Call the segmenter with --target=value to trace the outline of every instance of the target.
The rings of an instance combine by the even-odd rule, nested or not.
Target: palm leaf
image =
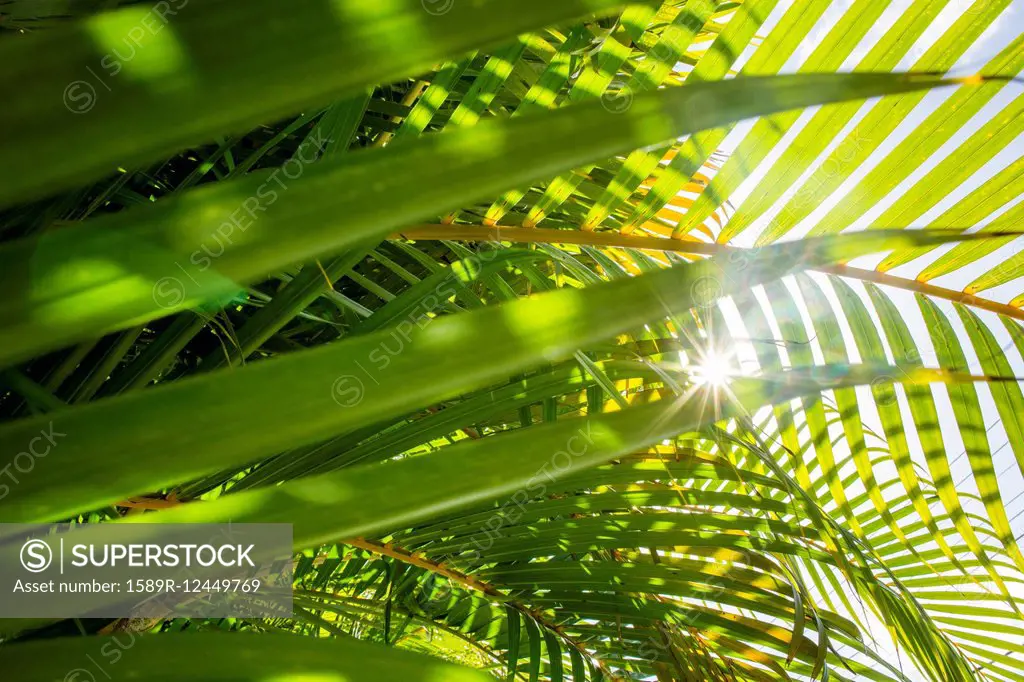
[[[774,0],[619,2],[301,2],[295,7],[224,0],[164,12],[159,33],[135,30],[157,9],[128,2],[70,4],[0,1],[2,80],[21,93],[3,112],[0,345],[0,443],[15,453],[45,428],[57,433],[53,456],[1,483],[3,521],[105,523],[285,521],[295,527],[295,618],[85,623],[2,621],[0,658],[28,679],[64,679],[71,661],[121,652],[120,639],[55,635],[146,629],[110,678],[281,679],[477,679],[472,667],[509,680],[1020,680],[1021,509],[1013,482],[1024,473],[1019,208],[1019,37],[1007,32],[1016,7],[1008,0],[957,5],[940,0],[778,3]],[[242,228],[231,217],[286,171],[288,184]],[[951,75],[969,57],[978,76]]]

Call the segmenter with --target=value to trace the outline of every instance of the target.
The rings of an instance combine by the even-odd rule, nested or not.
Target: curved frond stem
[[[481,593],[520,612],[536,621],[538,625],[555,633],[564,641],[586,658],[593,661],[607,679],[612,682],[618,682],[621,678],[613,674],[606,664],[585,648],[582,644],[565,634],[561,627],[548,621],[542,612],[531,608],[515,600],[492,585],[421,555],[389,543],[382,543],[364,538],[349,538],[342,543],[344,544],[399,561],[437,574],[466,589]]]
[[[392,236],[397,239],[419,240],[486,241],[504,241],[518,243],[568,244],[615,248],[628,248],[644,250],[667,251],[684,254],[712,256],[740,249],[729,245],[660,237],[626,235],[616,232],[598,232],[567,229],[504,227],[500,226],[444,225],[414,225]],[[815,268],[822,272],[910,291],[996,313],[1011,318],[1024,321],[1024,309],[963,292],[885,273],[842,265]]]
[[[842,265],[835,265],[818,269],[823,272],[888,286],[926,295],[930,297],[946,300],[995,313],[1018,320],[1024,321],[1024,309],[963,292],[885,273]]]
[[[439,240],[462,241],[504,241],[518,243],[569,244],[618,248],[631,248],[662,251],[670,251],[686,254],[711,256],[732,251],[738,249],[728,245],[691,240],[644,236],[626,235],[616,232],[601,232],[567,229],[507,227],[498,225],[487,226],[469,225],[423,224],[408,227],[393,235],[391,238],[428,241]]]

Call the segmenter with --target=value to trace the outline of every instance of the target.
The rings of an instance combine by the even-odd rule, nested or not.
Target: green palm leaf
[[[0,660],[27,680],[62,680],[103,658],[109,679],[231,679],[267,682],[390,679],[841,681],[1017,681],[1024,637],[1019,476],[1024,476],[1024,353],[1019,145],[1021,45],[1014,2],[697,0],[659,2],[459,0],[249,2],[159,3],[0,0],[0,79],[15,96],[0,113],[0,364],[0,452],[19,453],[42,432],[53,434],[52,454],[0,472],[0,519],[9,522],[73,521],[88,536],[104,523],[279,522],[294,526],[295,611],[292,619],[12,620],[0,621]]]

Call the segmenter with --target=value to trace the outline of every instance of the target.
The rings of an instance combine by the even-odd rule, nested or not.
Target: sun
[[[692,367],[691,380],[698,385],[704,385],[714,388],[725,388],[730,382],[733,375],[729,356],[710,350],[702,354],[698,363]]]

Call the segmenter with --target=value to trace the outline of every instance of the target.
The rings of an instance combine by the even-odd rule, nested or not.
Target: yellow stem
[[[582,645],[566,635],[562,627],[547,621],[542,613],[514,600],[493,586],[472,576],[446,566],[425,556],[388,543],[383,543],[359,537],[345,540],[344,544],[361,549],[405,563],[440,575],[467,589],[479,592],[532,618],[542,626],[558,634],[585,657],[594,661],[607,679],[614,682],[621,679],[612,674],[605,664],[588,651]]]
[[[588,232],[569,229],[527,228],[463,225],[417,225],[404,229],[392,237],[412,240],[503,241],[518,243],[572,244],[605,247],[666,251],[695,255],[717,255],[739,249],[728,245],[659,237],[624,235],[617,232]],[[954,290],[889,274],[843,265],[833,265],[814,268],[822,272],[884,285],[958,303],[1024,321],[1024,309]]]
[[[465,241],[505,241],[519,243],[571,244],[669,251],[699,255],[714,255],[735,249],[727,245],[695,241],[671,239],[660,237],[626,236],[618,233],[538,228],[526,228],[495,226],[453,225],[412,225],[392,237],[426,241],[446,240]]]

